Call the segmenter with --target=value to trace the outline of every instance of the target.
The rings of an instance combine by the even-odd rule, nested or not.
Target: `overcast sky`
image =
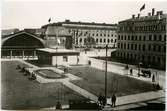
[[[51,16],[51,22],[54,22],[63,21],[66,19],[70,19],[71,21],[92,22],[119,23],[117,22],[129,18],[133,15],[131,14],[136,14],[136,15],[141,11],[139,11],[143,4],[145,3],[145,10],[142,11],[142,15],[144,15],[151,11],[152,8],[155,8],[155,11],[159,10],[163,10],[166,14],[167,12],[167,5],[166,7],[167,2],[165,1],[151,1],[153,2],[143,1],[138,2],[136,1],[120,1],[102,0],[94,0],[84,1],[82,0],[78,1],[65,0],[61,1],[57,1],[49,0],[51,1],[44,0],[28,1],[26,0],[22,1],[18,1],[16,0],[12,2],[11,0],[5,1],[7,0],[3,0],[2,5],[2,15],[2,29],[17,28],[39,28],[43,25],[48,24],[48,20]]]

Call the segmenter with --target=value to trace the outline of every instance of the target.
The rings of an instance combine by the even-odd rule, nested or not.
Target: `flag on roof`
[[[50,24],[51,19],[50,17],[48,21]]]
[[[144,10],[145,8],[145,3],[140,9],[140,11]]]

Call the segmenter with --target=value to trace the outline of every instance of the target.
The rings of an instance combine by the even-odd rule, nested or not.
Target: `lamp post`
[[[57,55],[56,57],[56,69],[57,67]],[[58,47],[56,47],[56,52],[57,54]]]
[[[105,67],[105,94],[106,104],[107,102],[107,57],[108,45],[106,45],[106,59],[105,64],[106,62]]]

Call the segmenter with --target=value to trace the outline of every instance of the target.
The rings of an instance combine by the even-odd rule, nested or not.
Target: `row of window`
[[[147,26],[137,26],[133,27],[132,25],[130,26],[120,26],[119,30],[122,31],[133,31],[131,30],[136,31],[165,31],[166,30],[166,26],[164,25],[153,25],[149,26],[151,25]]]
[[[117,55],[118,57],[130,59],[134,60],[138,60],[152,62],[160,62],[161,60],[165,62],[164,58],[157,57],[155,56],[149,56],[151,55],[148,56],[135,54],[122,52],[118,52]]]
[[[114,30],[106,30],[108,29],[104,30],[100,30],[96,29],[97,30],[90,30],[92,29],[88,30],[76,29],[69,29],[68,32],[71,33],[80,33],[85,32],[89,33],[87,32],[94,33],[107,33],[105,34],[114,33],[116,31]]]
[[[95,41],[97,43],[116,43],[116,39],[108,39],[96,38]],[[86,42],[86,38],[80,38],[79,41],[80,43],[84,42],[85,43]]]
[[[143,45],[139,44],[129,44],[123,43],[125,44],[121,43],[118,43],[118,48],[123,49],[127,50],[126,49],[130,50],[134,50],[145,51],[146,50],[146,46],[144,43]],[[162,52],[166,52],[166,46],[154,45],[148,44],[150,45],[147,45],[148,52],[149,51],[153,51]]]
[[[111,34],[101,34],[97,33],[93,34],[95,33],[91,34],[87,33],[86,32],[84,33],[76,33],[75,36],[98,36],[111,37],[117,37],[117,35]]]
[[[129,36],[123,35],[125,36],[122,35],[120,35],[122,36],[118,35],[118,40],[137,40],[142,41],[143,39],[143,41],[147,40],[152,41],[166,41],[166,35],[152,35],[150,34],[147,38],[144,34],[144,36],[138,35],[140,36],[135,35],[137,36],[131,35],[133,36],[127,35]]]
[[[77,32],[79,31],[71,31],[73,32],[68,32],[74,35],[75,36],[98,36],[111,37],[117,37],[117,35],[116,34],[112,34],[115,32],[109,33],[100,33],[87,31]]]

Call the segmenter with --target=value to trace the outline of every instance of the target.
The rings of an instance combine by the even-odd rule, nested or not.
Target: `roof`
[[[159,20],[158,15],[153,15],[155,16],[142,16],[138,18],[138,17],[127,19],[119,22],[119,23],[124,22],[129,22],[127,21],[131,22],[136,21],[134,22],[139,21],[145,21],[149,20],[147,21],[152,20],[158,20],[158,18]],[[167,18],[167,14],[162,14],[164,15],[160,15],[160,19],[166,19]]]
[[[61,49],[51,48],[43,48],[41,49],[37,49],[37,50],[51,53],[59,53],[64,52],[62,53],[66,52],[64,53],[73,52],[77,52],[79,51],[65,49]]]
[[[44,28],[48,26],[63,26],[63,24],[69,24],[82,25],[89,25],[87,26],[91,25],[102,26],[117,26],[117,24],[110,24],[102,23],[88,22],[73,22],[71,21],[67,20],[64,22],[60,22],[47,24],[41,27]]]
[[[15,28],[13,29],[5,29],[1,31],[1,35],[4,36],[16,33],[17,32],[19,32],[19,29]]]
[[[6,40],[7,41],[9,39],[14,37],[18,35],[25,34],[29,35],[37,39],[44,45],[45,44],[43,39],[40,38],[34,34],[33,34],[26,32],[23,30],[24,31],[20,31],[16,33],[9,35],[4,38],[2,38],[1,45],[2,46]]]
[[[51,48],[43,48],[41,49],[37,49],[37,51],[40,51],[51,54],[60,54],[64,55],[62,54],[69,55],[67,54],[72,55],[70,54],[74,55],[77,55],[81,52],[78,51],[65,49],[61,49]]]

